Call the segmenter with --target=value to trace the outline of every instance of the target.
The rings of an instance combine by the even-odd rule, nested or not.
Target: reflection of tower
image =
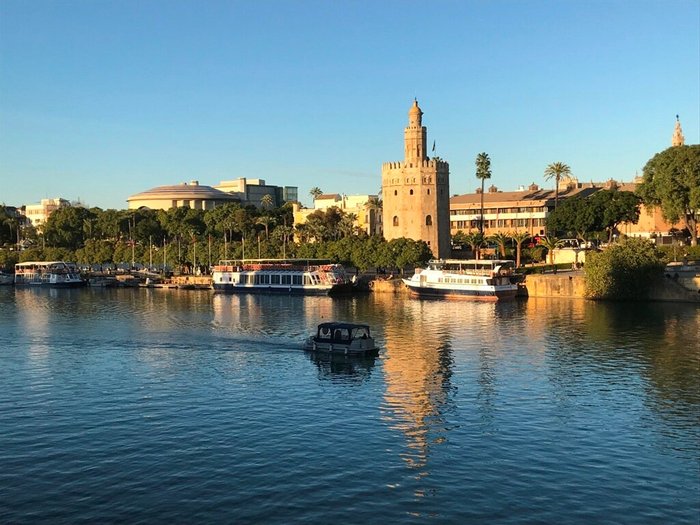
[[[409,122],[404,133],[405,159],[401,162],[389,162],[382,165],[383,228],[384,236],[388,240],[404,237],[416,240],[422,240],[427,243],[436,257],[450,257],[449,194],[449,164],[437,158],[428,158],[427,153],[427,130],[422,124],[422,112],[416,100],[409,111]]]
[[[431,444],[442,441],[444,428],[443,414],[449,399],[451,388],[452,360],[450,343],[443,333],[429,329],[437,320],[432,318],[432,314],[440,314],[442,310],[427,308],[423,310],[425,303],[418,301],[410,301],[401,309],[401,313],[385,325],[384,342],[385,358],[383,359],[386,385],[385,401],[390,411],[389,418],[393,427],[399,430],[405,435],[410,452],[403,457],[410,466],[416,468],[425,466]],[[393,297],[378,294],[377,300],[394,303]],[[413,334],[422,334],[418,339]]]
[[[684,145],[685,143],[684,137],[678,115],[676,115],[676,121],[673,134],[672,141],[672,146],[675,147]]]

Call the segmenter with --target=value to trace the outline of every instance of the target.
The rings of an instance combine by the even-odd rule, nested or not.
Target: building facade
[[[149,208],[155,210],[159,209],[166,210],[171,208],[186,207],[201,210],[208,210],[220,205],[230,202],[241,202],[236,195],[217,190],[209,186],[200,185],[198,181],[194,180],[187,183],[158,187],[130,196],[127,200],[129,209]]]
[[[435,256],[441,258],[449,257],[451,253],[450,230],[449,164],[439,158],[429,158],[427,154],[427,130],[422,124],[422,112],[416,100],[408,112],[409,121],[404,133],[404,161],[384,163],[382,167],[383,232],[386,240],[390,240],[403,237],[425,241]]]
[[[31,222],[32,226],[37,227],[45,223],[49,216],[57,209],[71,205],[68,200],[61,198],[53,198],[49,199],[42,199],[39,204],[26,205],[24,208],[24,213],[27,219]]]
[[[320,210],[326,210],[334,206],[346,214],[352,214],[356,217],[354,223],[356,228],[363,231],[369,235],[381,235],[381,211],[370,204],[377,201],[377,195],[356,195],[324,194],[314,198],[314,208],[303,208],[297,201],[293,205],[294,224],[304,224],[308,216],[313,213]]]
[[[263,207],[263,199],[265,195],[269,195],[272,199],[273,206],[276,207],[282,206],[285,202],[294,202],[298,201],[298,187],[267,185],[263,179],[250,179],[244,177],[233,180],[224,181],[213,187],[217,190],[235,195],[243,205],[253,205],[259,208]]]

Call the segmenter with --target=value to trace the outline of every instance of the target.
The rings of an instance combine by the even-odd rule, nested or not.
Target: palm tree
[[[314,201],[320,196],[323,195],[323,191],[318,187],[313,187],[309,192],[309,193],[312,197]]]
[[[353,213],[349,213],[343,215],[338,225],[339,233],[344,237],[349,237],[354,233],[355,229],[355,224],[357,220],[357,215]]]
[[[484,235],[480,232],[470,232],[464,236],[465,242],[469,245],[476,259],[480,259],[480,250],[484,243]]]
[[[491,178],[491,174],[490,159],[487,153],[483,152],[477,155],[475,165],[476,163],[476,177],[481,180],[481,213],[479,225],[479,231],[483,237],[484,227],[484,181]]]
[[[269,194],[266,194],[261,197],[261,204],[263,208],[268,209],[272,207],[274,203],[274,201],[273,197]]]
[[[497,244],[499,247],[500,258],[504,258],[506,254],[506,250],[505,246],[507,241],[509,240],[509,236],[505,234],[499,232],[489,236],[488,240],[489,240]]]
[[[520,267],[521,259],[521,251],[523,242],[531,237],[528,232],[516,232],[509,233],[509,237],[516,243],[516,267]]]
[[[554,162],[546,167],[544,174],[546,180],[554,178],[555,182],[555,209],[557,208],[558,202],[558,193],[559,183],[562,178],[567,178],[567,179],[571,177],[571,170],[569,166],[561,162]]]
[[[275,223],[275,219],[269,216],[263,215],[255,219],[255,224],[264,226],[265,232],[265,238],[268,239],[269,237],[269,226]],[[268,196],[270,195],[265,195]]]
[[[562,241],[553,236],[544,237],[540,240],[540,244],[545,247],[548,251],[548,256],[550,265],[554,268],[554,250],[560,247]]]

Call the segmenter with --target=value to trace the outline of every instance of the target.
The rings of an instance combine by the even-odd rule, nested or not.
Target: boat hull
[[[320,342],[314,341],[312,337],[303,344],[303,349],[310,352],[326,353],[336,355],[369,355],[377,353],[378,349],[375,345],[373,340],[362,346],[356,346],[353,344],[345,344],[336,342],[332,343]]]
[[[218,283],[214,282],[212,285],[214,291],[221,293],[244,294],[270,294],[293,295],[313,295],[317,296],[332,295],[340,295],[352,293],[352,284],[348,283],[337,285],[330,287],[320,287],[285,285],[281,286],[265,285],[242,285],[230,283]]]
[[[517,286],[498,288],[491,287],[477,288],[445,288],[426,286],[415,286],[404,280],[411,294],[416,297],[423,298],[457,299],[461,300],[496,301],[502,301],[513,300],[517,294]]]

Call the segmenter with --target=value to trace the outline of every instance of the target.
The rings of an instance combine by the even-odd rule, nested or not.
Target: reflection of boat
[[[304,343],[304,349],[316,352],[325,352],[333,354],[365,354],[377,351],[374,339],[370,336],[370,330],[368,325],[360,324],[336,322],[319,323],[316,335],[309,337]]]
[[[446,259],[444,260],[431,260],[425,269],[418,268],[412,278],[403,280],[413,294],[420,297],[436,297],[473,299],[494,301],[514,298],[517,291],[517,285],[515,281],[513,260],[468,260]]]
[[[78,287],[86,285],[86,281],[82,279],[78,270],[75,264],[61,261],[41,261],[37,262],[29,262],[19,263],[15,265],[15,285],[35,285],[57,287]]]
[[[212,285],[215,291],[237,293],[274,293],[316,295],[324,295],[350,292],[354,284],[348,278],[342,265],[310,260],[270,259],[248,259],[246,260],[224,260],[214,267],[212,275]]]
[[[371,371],[375,364],[376,354],[371,353],[359,355],[331,354],[327,352],[317,352],[309,351],[307,354],[309,358],[317,366],[320,377],[339,380],[345,382],[358,382],[363,381],[370,376]]]

